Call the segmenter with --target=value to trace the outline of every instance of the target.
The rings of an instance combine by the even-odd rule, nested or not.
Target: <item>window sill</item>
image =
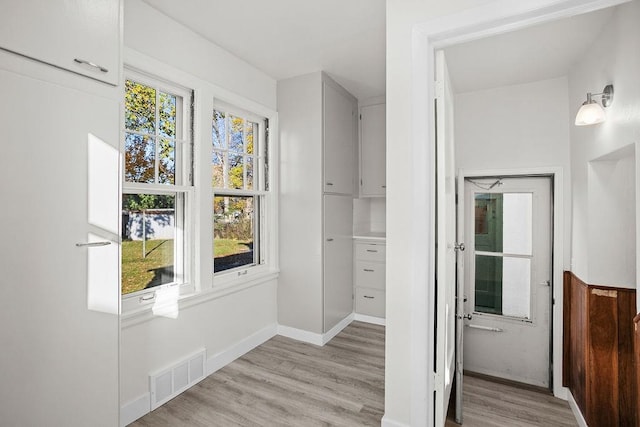
[[[279,270],[269,270],[264,272],[229,282],[204,290],[183,295],[178,298],[178,312],[185,309],[236,293],[278,278],[279,274]],[[121,314],[120,318],[121,322],[121,329],[125,329],[164,316],[155,315],[152,310],[153,304],[148,304]]]

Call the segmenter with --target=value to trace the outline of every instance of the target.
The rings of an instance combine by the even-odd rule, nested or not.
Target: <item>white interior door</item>
[[[0,89],[5,101],[0,106],[3,164],[0,170],[1,192],[4,203],[0,213],[4,244],[0,246],[0,270],[2,274],[0,290],[0,333],[2,344],[0,355],[0,424],[10,426],[115,426],[119,424],[118,377],[119,302],[118,199],[118,143],[119,102],[43,81],[0,70]],[[83,245],[92,241],[98,245],[92,247]],[[92,170],[91,165],[100,165],[100,170]]]
[[[435,333],[436,339],[435,380],[435,426],[441,426],[445,424],[448,406],[453,383],[455,364],[455,299],[456,285],[455,256],[456,232],[455,187],[453,126],[453,95],[445,58],[443,51],[436,51],[436,204],[437,228],[436,283],[437,288]]]
[[[466,370],[548,388],[550,381],[551,249],[552,222],[551,193],[551,179],[547,177],[493,178],[467,178],[464,185],[466,236],[465,283],[466,305],[465,312],[472,315],[471,320],[465,320],[464,337],[464,365]]]

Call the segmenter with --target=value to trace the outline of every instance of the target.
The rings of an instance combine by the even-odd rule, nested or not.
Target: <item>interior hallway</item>
[[[543,427],[573,427],[578,425],[572,412],[567,402],[557,398],[551,394],[538,391],[533,388],[522,388],[511,385],[495,382],[479,377],[465,375],[463,391],[463,427],[531,427],[536,426]],[[448,419],[446,427],[459,426],[454,422]]]

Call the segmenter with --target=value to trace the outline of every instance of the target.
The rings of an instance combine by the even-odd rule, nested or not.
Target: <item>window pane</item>
[[[503,252],[507,254],[532,255],[532,193],[505,193],[503,197]]]
[[[502,307],[503,315],[530,319],[530,296],[531,260],[527,258],[504,257],[503,262],[503,298]]]
[[[176,195],[130,194],[123,194],[122,223],[122,291],[123,295],[175,281],[175,270],[174,259],[176,236],[175,201]]]
[[[166,184],[175,184],[175,140],[163,139],[160,140],[160,148],[159,155],[160,159],[159,170],[159,183]]]
[[[228,188],[239,189],[244,189],[244,173],[243,156],[240,154],[236,154],[228,153],[229,167],[229,171]]]
[[[254,169],[253,162],[253,157],[247,157],[246,160],[246,184],[247,184],[246,188],[250,190],[253,189],[254,176],[253,173]]]
[[[476,255],[475,262],[475,311],[485,313],[502,314],[502,272],[503,268],[502,261],[502,257]]]
[[[156,92],[153,88],[128,80],[125,83],[125,129],[146,133],[155,133],[155,116]]]
[[[215,188],[224,188],[224,153],[213,150],[212,167],[212,186]]]
[[[128,182],[151,183],[155,182],[155,142],[152,137],[133,134],[125,134],[125,180]]]
[[[212,127],[212,139],[214,148],[222,149],[226,148],[226,128],[225,117],[224,113],[214,110],[213,116]]]
[[[493,256],[476,255],[475,272],[475,312],[498,314],[509,316],[530,319],[530,296],[531,260],[528,258]]]
[[[503,230],[502,217],[502,194],[483,193],[475,194],[475,247],[476,251],[502,252],[502,234]]]
[[[257,264],[257,251],[254,251],[254,246],[256,234],[255,219],[256,198],[249,196],[239,196],[227,197],[219,196],[214,198],[213,204],[214,220],[214,272],[222,271],[247,265]]]
[[[229,115],[231,124],[230,122],[231,130],[230,128],[229,150],[234,152],[243,153],[244,149],[244,125],[245,121],[241,118]]]
[[[246,153],[249,154],[254,154],[254,129],[257,128],[257,124],[251,122],[247,122],[246,125]]]
[[[176,134],[176,96],[160,92],[159,97],[159,132],[161,136],[165,136],[175,138]]]

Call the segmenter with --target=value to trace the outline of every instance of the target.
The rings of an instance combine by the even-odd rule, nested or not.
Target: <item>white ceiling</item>
[[[322,70],[326,72],[360,100],[385,94],[385,0],[244,0],[240,1],[206,0],[143,0],[151,6],[249,63],[277,80]]]
[[[614,8],[609,8],[583,15],[539,25],[516,31],[453,46],[445,49],[446,59],[455,93],[462,93],[553,78],[567,75],[570,68],[585,52],[604,28],[604,25],[610,18]]]
[[[360,100],[385,94],[385,0],[244,0],[240,1],[206,0],[143,0],[148,4],[278,80],[317,71],[324,70]],[[605,23],[611,16],[612,8],[449,47],[446,54],[455,92],[461,93],[558,77],[567,75],[570,67],[585,51],[602,30]]]

